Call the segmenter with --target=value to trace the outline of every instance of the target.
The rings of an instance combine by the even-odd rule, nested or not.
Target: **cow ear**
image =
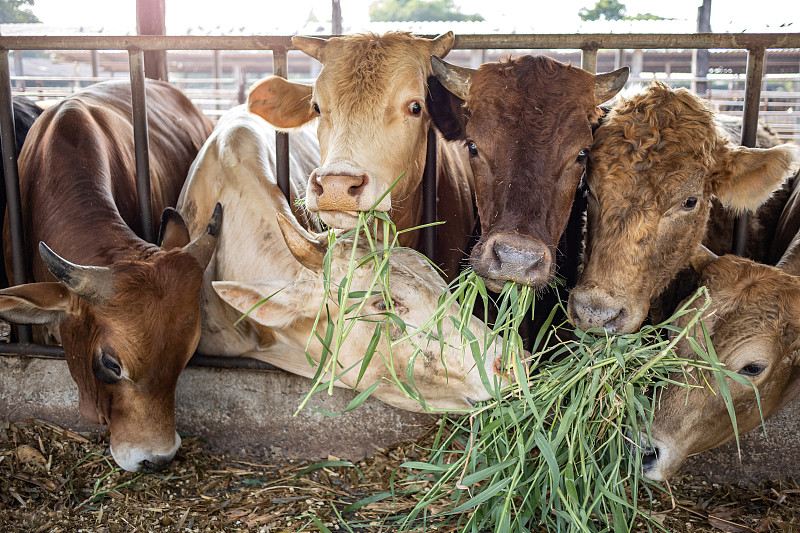
[[[58,322],[67,314],[70,298],[70,292],[61,282],[40,282],[20,285],[0,290],[0,317],[11,322],[22,324],[49,324]]]
[[[218,296],[229,305],[250,319],[264,326],[277,329],[286,329],[299,319],[312,318],[315,311],[311,304],[313,300],[311,291],[318,286],[313,283],[313,288],[307,283],[295,283],[283,281],[265,281],[256,283],[232,281],[215,281],[211,283]]]
[[[431,76],[428,80],[428,91],[426,97],[426,106],[431,116],[434,125],[447,141],[452,141],[466,139],[466,127],[469,116],[468,111],[464,106],[464,101],[447,90],[435,76]]]
[[[712,192],[723,204],[737,212],[748,211],[755,211],[784,181],[792,172],[794,166],[800,159],[800,146],[789,144],[766,149],[739,147],[725,150],[718,158],[712,179]]]
[[[313,86],[289,82],[279,76],[271,76],[254,84],[248,96],[247,108],[249,112],[260,116],[277,128],[282,129],[297,128],[310,121],[317,116],[310,103],[313,91]]]
[[[164,249],[181,248],[187,245],[190,241],[190,235],[186,223],[178,211],[168,206],[162,213],[159,234],[157,242],[160,247]]]

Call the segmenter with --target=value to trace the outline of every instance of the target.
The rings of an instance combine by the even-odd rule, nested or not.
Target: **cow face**
[[[701,275],[713,301],[702,317],[717,355],[726,369],[741,375],[757,387],[764,417],[769,417],[796,396],[800,389],[800,280],[775,268],[734,256],[723,256],[705,269]],[[719,446],[734,438],[734,429],[715,380],[709,376],[699,376],[696,368],[684,378],[682,374],[674,377],[678,382],[686,379],[694,388],[687,389],[678,385],[668,385],[655,400],[656,410],[651,430],[652,442],[645,447],[646,452],[642,460],[645,475],[656,480],[664,480],[677,470],[688,456]],[[731,394],[739,433],[745,433],[762,423],[755,391],[749,386],[725,377]],[[693,358],[693,351],[685,340],[678,343],[676,349],[684,358]],[[705,345],[703,332],[697,327],[691,333],[701,345]],[[706,382],[712,384],[713,390],[709,390]]]
[[[439,298],[446,290],[445,284],[430,264],[416,252],[398,249],[393,251],[389,262],[388,287],[395,313],[407,325],[404,332],[398,324],[390,323],[387,337],[383,336],[358,388],[362,389],[382,380],[372,396],[397,407],[414,411],[422,411],[421,405],[409,398],[393,384],[385,363],[391,361],[393,372],[403,381],[408,381],[407,370],[412,364],[414,383],[429,407],[447,410],[470,408],[475,402],[489,399],[490,395],[482,383],[480,375],[484,371],[491,381],[503,346],[498,338],[488,350],[483,369],[477,368],[468,348],[463,351],[461,337],[449,320],[442,321],[443,349],[438,341],[415,329],[425,323],[437,308]],[[278,214],[284,237],[295,258],[306,268],[297,282],[286,285],[285,281],[263,282],[213,282],[214,289],[223,300],[242,313],[250,311],[249,318],[273,330],[278,339],[288,344],[304,347],[313,333],[314,322],[323,302],[322,262],[327,238],[309,234]],[[373,295],[359,314],[364,320],[356,320],[339,355],[339,371],[354,367],[339,379],[346,385],[354,388],[361,363],[373,334],[376,322],[385,320],[386,304],[382,295]],[[318,363],[323,350],[318,338],[325,338],[326,312],[338,313],[335,296],[338,289],[335,285],[318,324],[317,338],[313,336],[308,352]],[[348,246],[337,245],[332,251],[331,280],[342,280],[346,275],[351,251]],[[355,270],[350,291],[367,291],[374,274],[368,264]],[[468,327],[483,347],[485,325],[479,320],[471,316]],[[370,252],[365,246],[358,251],[362,256]],[[449,311],[454,317],[459,315],[455,306]]]
[[[712,196],[736,211],[753,211],[783,182],[800,154],[800,147],[785,145],[766,150],[735,147],[717,129],[712,114],[703,101],[685,89],[673,90],[657,82],[643,91],[619,102],[596,131],[587,183],[589,190],[587,226],[583,271],[569,298],[568,313],[573,324],[582,329],[595,327],[618,333],[629,333],[638,328],[647,315],[651,299],[657,297],[680,270],[688,265],[692,253],[705,236]]]
[[[463,139],[469,151],[471,167],[476,180],[477,202],[482,234],[470,257],[471,266],[493,290],[500,291],[507,280],[535,287],[544,286],[551,280],[555,270],[555,250],[568,221],[573,200],[587,161],[592,141],[592,127],[601,115],[598,105],[613,97],[626,84],[628,68],[598,76],[543,56],[524,56],[497,63],[485,63],[475,71],[448,64],[433,56],[432,61],[436,77],[452,95],[449,102],[431,106],[434,122],[448,140]],[[430,95],[436,104],[441,98],[432,82]]]
[[[219,206],[205,234],[188,244],[188,232],[175,211],[166,218],[167,225],[179,224],[183,227],[162,232],[164,247],[173,249],[156,251],[147,260],[118,262],[109,267],[79,266],[64,260],[41,243],[40,250],[43,261],[60,282],[31,283],[0,291],[0,316],[13,322],[57,325],[70,373],[78,386],[80,412],[88,422],[110,425],[112,455],[121,468],[131,471],[161,469],[173,459],[181,440],[174,428],[174,396],[178,376],[195,350],[200,336],[199,292],[205,267],[212,253],[221,218]]]
[[[427,132],[430,120],[425,103],[428,78],[431,74],[430,54],[446,55],[455,40],[451,32],[432,40],[419,38],[403,33],[390,33],[380,37],[371,34],[337,37],[326,40],[308,37],[293,37],[293,44],[322,63],[323,67],[314,87],[290,83],[278,77],[267,78],[253,87],[248,98],[248,109],[279,128],[296,127],[317,117],[322,163],[310,176],[306,196],[306,207],[331,227],[351,229],[357,225],[357,212],[374,208],[386,212],[394,205],[407,200],[420,184],[425,162]],[[398,184],[378,202],[400,175]]]

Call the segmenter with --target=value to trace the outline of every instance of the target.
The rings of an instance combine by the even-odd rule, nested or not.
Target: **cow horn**
[[[207,266],[215,248],[222,221],[222,207],[220,203],[217,203],[210,220],[204,232],[184,247],[183,250],[190,254],[204,270]]]
[[[327,44],[327,40],[322,38],[305,36],[294,36],[292,39],[292,43],[294,47],[300,50],[318,61],[323,62],[322,57],[322,51]]]
[[[51,250],[44,242],[39,242],[39,249],[40,257],[50,272],[64,285],[72,292],[83,298],[93,305],[101,304],[109,299],[113,292],[113,271],[108,267],[79,265],[66,260]]]
[[[450,64],[432,54],[431,59],[434,74],[446,89],[462,100],[466,101],[469,93],[472,80],[475,70]]]
[[[327,247],[325,243],[315,237],[294,220],[281,213],[277,213],[276,218],[283,237],[289,249],[294,257],[305,267],[315,272],[323,271],[324,257],[327,251]]]
[[[629,67],[626,66],[611,72],[597,75],[595,75],[595,105],[600,105],[614,97],[624,86],[628,79],[630,71]]]
[[[691,267],[698,273],[702,273],[705,268],[718,259],[718,256],[701,244],[698,244],[693,255],[690,260]]]
[[[441,58],[445,57],[451,50],[454,44],[454,35],[452,31],[449,31],[434,38],[431,42],[431,54]]]

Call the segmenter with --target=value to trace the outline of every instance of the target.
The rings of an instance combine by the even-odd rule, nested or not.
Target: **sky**
[[[311,11],[320,20],[330,19],[330,0],[227,0],[221,2],[207,2],[203,0],[166,0],[167,34],[184,35],[187,28],[247,28],[255,32],[260,28],[268,29],[277,28],[280,34],[295,34],[304,26]],[[548,27],[570,28],[580,22],[577,13],[583,7],[592,7],[596,0],[454,0],[464,13],[479,13],[489,21],[505,27],[509,24],[530,23],[535,31],[546,32]],[[711,31],[763,31],[768,26],[773,31],[800,32],[800,0],[712,0]],[[131,33],[135,31],[135,0],[35,0],[33,11],[44,22],[52,25],[78,27],[82,26],[103,27]],[[649,12],[666,17],[695,21],[700,0],[673,0],[657,2],[650,0],[623,0],[629,14]],[[341,0],[344,27],[357,27],[368,22],[368,7],[375,0]],[[778,26],[790,22],[794,24],[783,28]]]

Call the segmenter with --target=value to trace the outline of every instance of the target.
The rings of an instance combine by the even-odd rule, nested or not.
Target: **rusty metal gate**
[[[36,36],[14,37],[0,37],[0,140],[2,144],[11,246],[13,251],[12,261],[17,283],[29,282],[25,268],[24,247],[16,153],[9,68],[9,50],[126,50],[129,58],[133,110],[138,201],[141,221],[140,235],[153,242],[149,171],[149,156],[144,79],[144,52],[166,50],[247,50],[272,52],[273,74],[287,78],[288,68],[288,51],[293,49],[290,36],[208,36],[40,37]],[[598,49],[747,49],[747,67],[741,145],[755,147],[761,87],[767,49],[800,48],[800,33],[740,34],[709,34],[569,34],[457,35],[453,49],[473,50],[489,49],[514,50],[581,49],[581,68],[595,73]],[[31,326],[20,326],[19,342],[0,346],[0,354],[23,354],[43,356],[63,356],[63,350],[58,347],[31,344]],[[288,199],[289,183],[289,149],[288,134],[279,132],[276,136],[278,184]],[[435,221],[435,164],[432,173],[426,170],[425,209],[423,223]],[[734,230],[734,253],[743,253],[746,234],[746,216],[738,218]],[[216,366],[262,366],[258,361],[236,362],[227,357],[222,364],[212,358],[202,358],[202,362]],[[429,254],[433,249],[432,231],[427,234],[424,245]]]

